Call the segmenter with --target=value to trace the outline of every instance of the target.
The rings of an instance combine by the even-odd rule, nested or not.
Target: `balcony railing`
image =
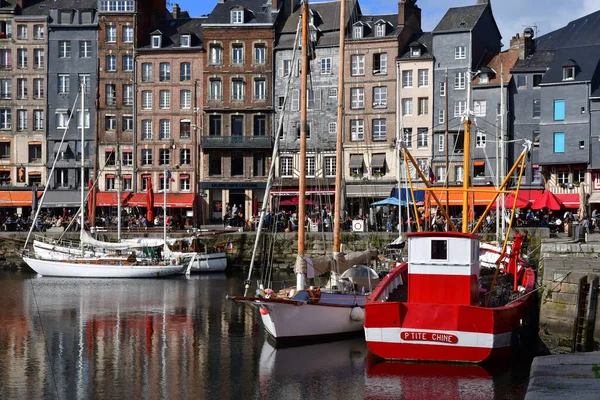
[[[202,146],[205,148],[241,148],[264,149],[272,148],[273,144],[273,138],[270,136],[206,136],[202,138]]]

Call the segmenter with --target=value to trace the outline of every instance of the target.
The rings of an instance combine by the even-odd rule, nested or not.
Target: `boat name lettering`
[[[458,337],[454,335],[445,333],[420,332],[402,331],[401,334],[401,339],[408,341],[418,341],[441,342],[454,344],[458,343]]]

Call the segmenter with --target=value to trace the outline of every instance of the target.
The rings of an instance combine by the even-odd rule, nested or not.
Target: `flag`
[[[429,179],[431,183],[435,183],[436,181],[436,177],[431,167],[429,167]]]
[[[167,171],[167,178],[172,182],[176,181],[175,180],[170,171]]]

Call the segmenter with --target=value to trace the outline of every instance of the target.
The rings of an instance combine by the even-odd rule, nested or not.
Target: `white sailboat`
[[[342,191],[342,148],[343,96],[338,106],[338,123],[336,169],[336,178],[333,258],[324,258],[312,260],[305,255],[305,221],[306,177],[300,173],[299,185],[298,224],[298,253],[294,270],[296,274],[296,286],[290,290],[278,293],[260,290],[261,296],[254,297],[238,296],[227,296],[231,300],[248,304],[259,309],[265,330],[276,340],[331,337],[338,338],[345,334],[357,333],[362,331],[366,298],[365,293],[354,291],[341,291],[339,281],[333,284],[339,291],[322,291],[318,288],[306,288],[306,279],[314,276],[314,270],[328,270],[334,272],[332,278],[354,265],[366,263],[375,256],[376,252],[357,253],[345,255],[340,252],[341,223],[340,218]],[[308,35],[308,0],[304,0],[302,6],[302,54],[301,58],[302,68],[300,124],[301,128],[300,149],[300,171],[304,171],[306,160],[307,107]],[[345,1],[341,0],[340,5],[340,58],[343,58],[344,51]],[[344,63],[340,63],[338,87],[338,96],[343,95]],[[252,272],[250,270],[246,286],[247,293]],[[260,232],[262,224],[263,209],[261,216]],[[271,178],[274,166],[268,177]]]
[[[138,260],[134,252],[128,256],[116,253],[98,255],[94,250],[85,250],[83,246],[89,238],[85,231],[85,190],[84,181],[85,177],[84,154],[82,150],[81,171],[81,205],[79,214],[80,220],[80,237],[79,250],[75,253],[68,247],[56,251],[45,246],[38,246],[38,253],[42,248],[42,253],[53,259],[45,259],[37,255],[32,256],[24,255],[23,260],[35,271],[39,274],[45,276],[102,278],[138,278],[161,277],[189,272],[195,253],[191,253],[186,259],[174,258],[160,262],[156,262],[148,259]],[[85,82],[80,85],[81,109],[85,109]],[[81,124],[81,144],[85,143],[84,124]],[[32,230],[39,215],[41,205],[37,211],[32,226]],[[162,242],[166,249],[166,227],[165,230],[165,237]],[[50,180],[54,169],[56,159],[48,179]],[[67,254],[69,258],[55,259]],[[31,231],[30,231],[25,244],[26,248]],[[164,210],[166,222],[166,205]]]

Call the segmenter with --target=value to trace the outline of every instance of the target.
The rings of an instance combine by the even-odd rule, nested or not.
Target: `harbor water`
[[[523,361],[507,366],[479,367],[480,366],[374,362],[368,355],[363,338],[296,347],[276,348],[267,340],[256,311],[224,299],[227,294],[239,294],[243,289],[243,277],[221,275],[193,275],[189,278],[131,280],[49,278],[13,272],[2,272],[0,278],[0,399],[179,399],[437,399],[523,399],[526,390],[529,362]]]

